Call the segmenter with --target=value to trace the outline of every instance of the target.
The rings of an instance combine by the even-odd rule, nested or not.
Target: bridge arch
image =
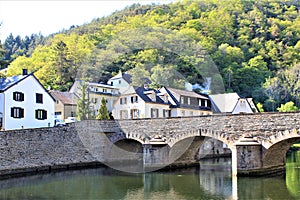
[[[212,138],[222,142],[227,145],[230,149],[232,148],[233,144],[232,140],[229,135],[228,135],[224,132],[211,130],[209,129],[193,129],[195,130],[191,130],[180,133],[175,135],[171,138],[166,141],[168,145],[172,148],[175,144],[183,140],[191,137],[195,137],[200,136]]]
[[[300,140],[300,135],[297,137],[293,137],[285,139],[283,139],[277,142],[271,146],[267,149],[266,149],[263,147],[264,154],[262,159],[263,167],[266,168],[276,166],[281,166],[279,165],[285,166],[286,160],[286,154],[287,152],[293,144],[299,142]]]

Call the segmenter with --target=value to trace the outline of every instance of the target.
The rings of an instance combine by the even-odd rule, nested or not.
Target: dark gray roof
[[[126,72],[125,73],[123,72],[121,73],[120,73],[110,79],[110,80],[114,80],[122,78],[129,84],[133,83],[132,82],[132,75],[131,75]],[[150,84],[151,82],[151,80],[149,78],[145,77],[141,77],[140,79],[142,80],[144,84]]]
[[[5,78],[1,78],[0,81],[0,91],[4,91],[16,84],[27,77],[28,76],[30,75],[17,75],[19,76],[14,76]]]
[[[34,75],[35,74],[31,73],[27,75],[19,75],[10,77],[2,78],[0,80],[0,92],[6,91],[8,89],[18,83],[30,76],[34,76],[33,77],[40,85],[49,96],[55,101],[55,99],[44,87],[40,82]]]
[[[126,82],[130,84],[132,82],[131,78],[132,76],[130,74],[122,72],[123,73],[120,73],[110,79],[111,80],[113,80],[123,78]]]
[[[167,103],[163,101],[160,97],[156,95],[156,93],[157,93],[159,92],[152,89],[147,89],[143,87],[140,87],[134,86],[134,88],[138,96],[139,96],[146,102],[156,103],[163,104],[170,104],[168,101]],[[155,92],[156,98],[156,101],[155,102],[150,99],[145,93],[147,91],[151,91]]]

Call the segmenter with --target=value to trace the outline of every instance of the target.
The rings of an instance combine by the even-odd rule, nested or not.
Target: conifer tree
[[[98,113],[96,117],[96,119],[100,119],[105,120],[110,119],[108,110],[106,104],[106,100],[103,98],[102,98],[100,107],[98,111]]]
[[[80,90],[81,90],[81,94],[77,102],[77,116],[78,120],[84,120],[88,119],[89,115],[89,108],[90,104],[88,94],[88,84],[86,82],[82,81],[82,84]]]

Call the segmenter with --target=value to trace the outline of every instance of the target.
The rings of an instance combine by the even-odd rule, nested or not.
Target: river
[[[267,178],[254,178],[240,177],[234,180],[231,175],[230,159],[224,159],[205,161],[201,162],[199,167],[171,171],[157,172],[142,174],[130,174],[113,170],[109,168],[103,168],[80,170],[57,172],[29,176],[18,178],[13,178],[4,180],[0,180],[0,199],[73,199],[129,199],[127,200],[145,199],[224,199],[300,199],[300,151],[289,153],[287,157],[287,165],[286,176]]]

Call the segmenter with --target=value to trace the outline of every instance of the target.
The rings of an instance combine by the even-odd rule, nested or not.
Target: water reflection
[[[239,178],[234,181],[231,176],[231,171],[230,160],[223,160],[205,161],[200,163],[200,168],[192,168],[173,171],[157,172],[142,174],[131,174],[119,172],[111,169],[106,168],[72,171],[61,172],[31,176],[0,181],[0,199],[131,199],[233,199],[299,199],[300,195],[299,188],[300,184],[299,161],[299,152],[295,155],[291,155],[288,159],[286,181],[284,177],[266,178]],[[293,164],[295,160],[297,164]]]
[[[289,152],[287,157],[286,174],[286,184],[288,189],[292,195],[296,198],[300,199],[300,151],[296,151],[292,152]]]

